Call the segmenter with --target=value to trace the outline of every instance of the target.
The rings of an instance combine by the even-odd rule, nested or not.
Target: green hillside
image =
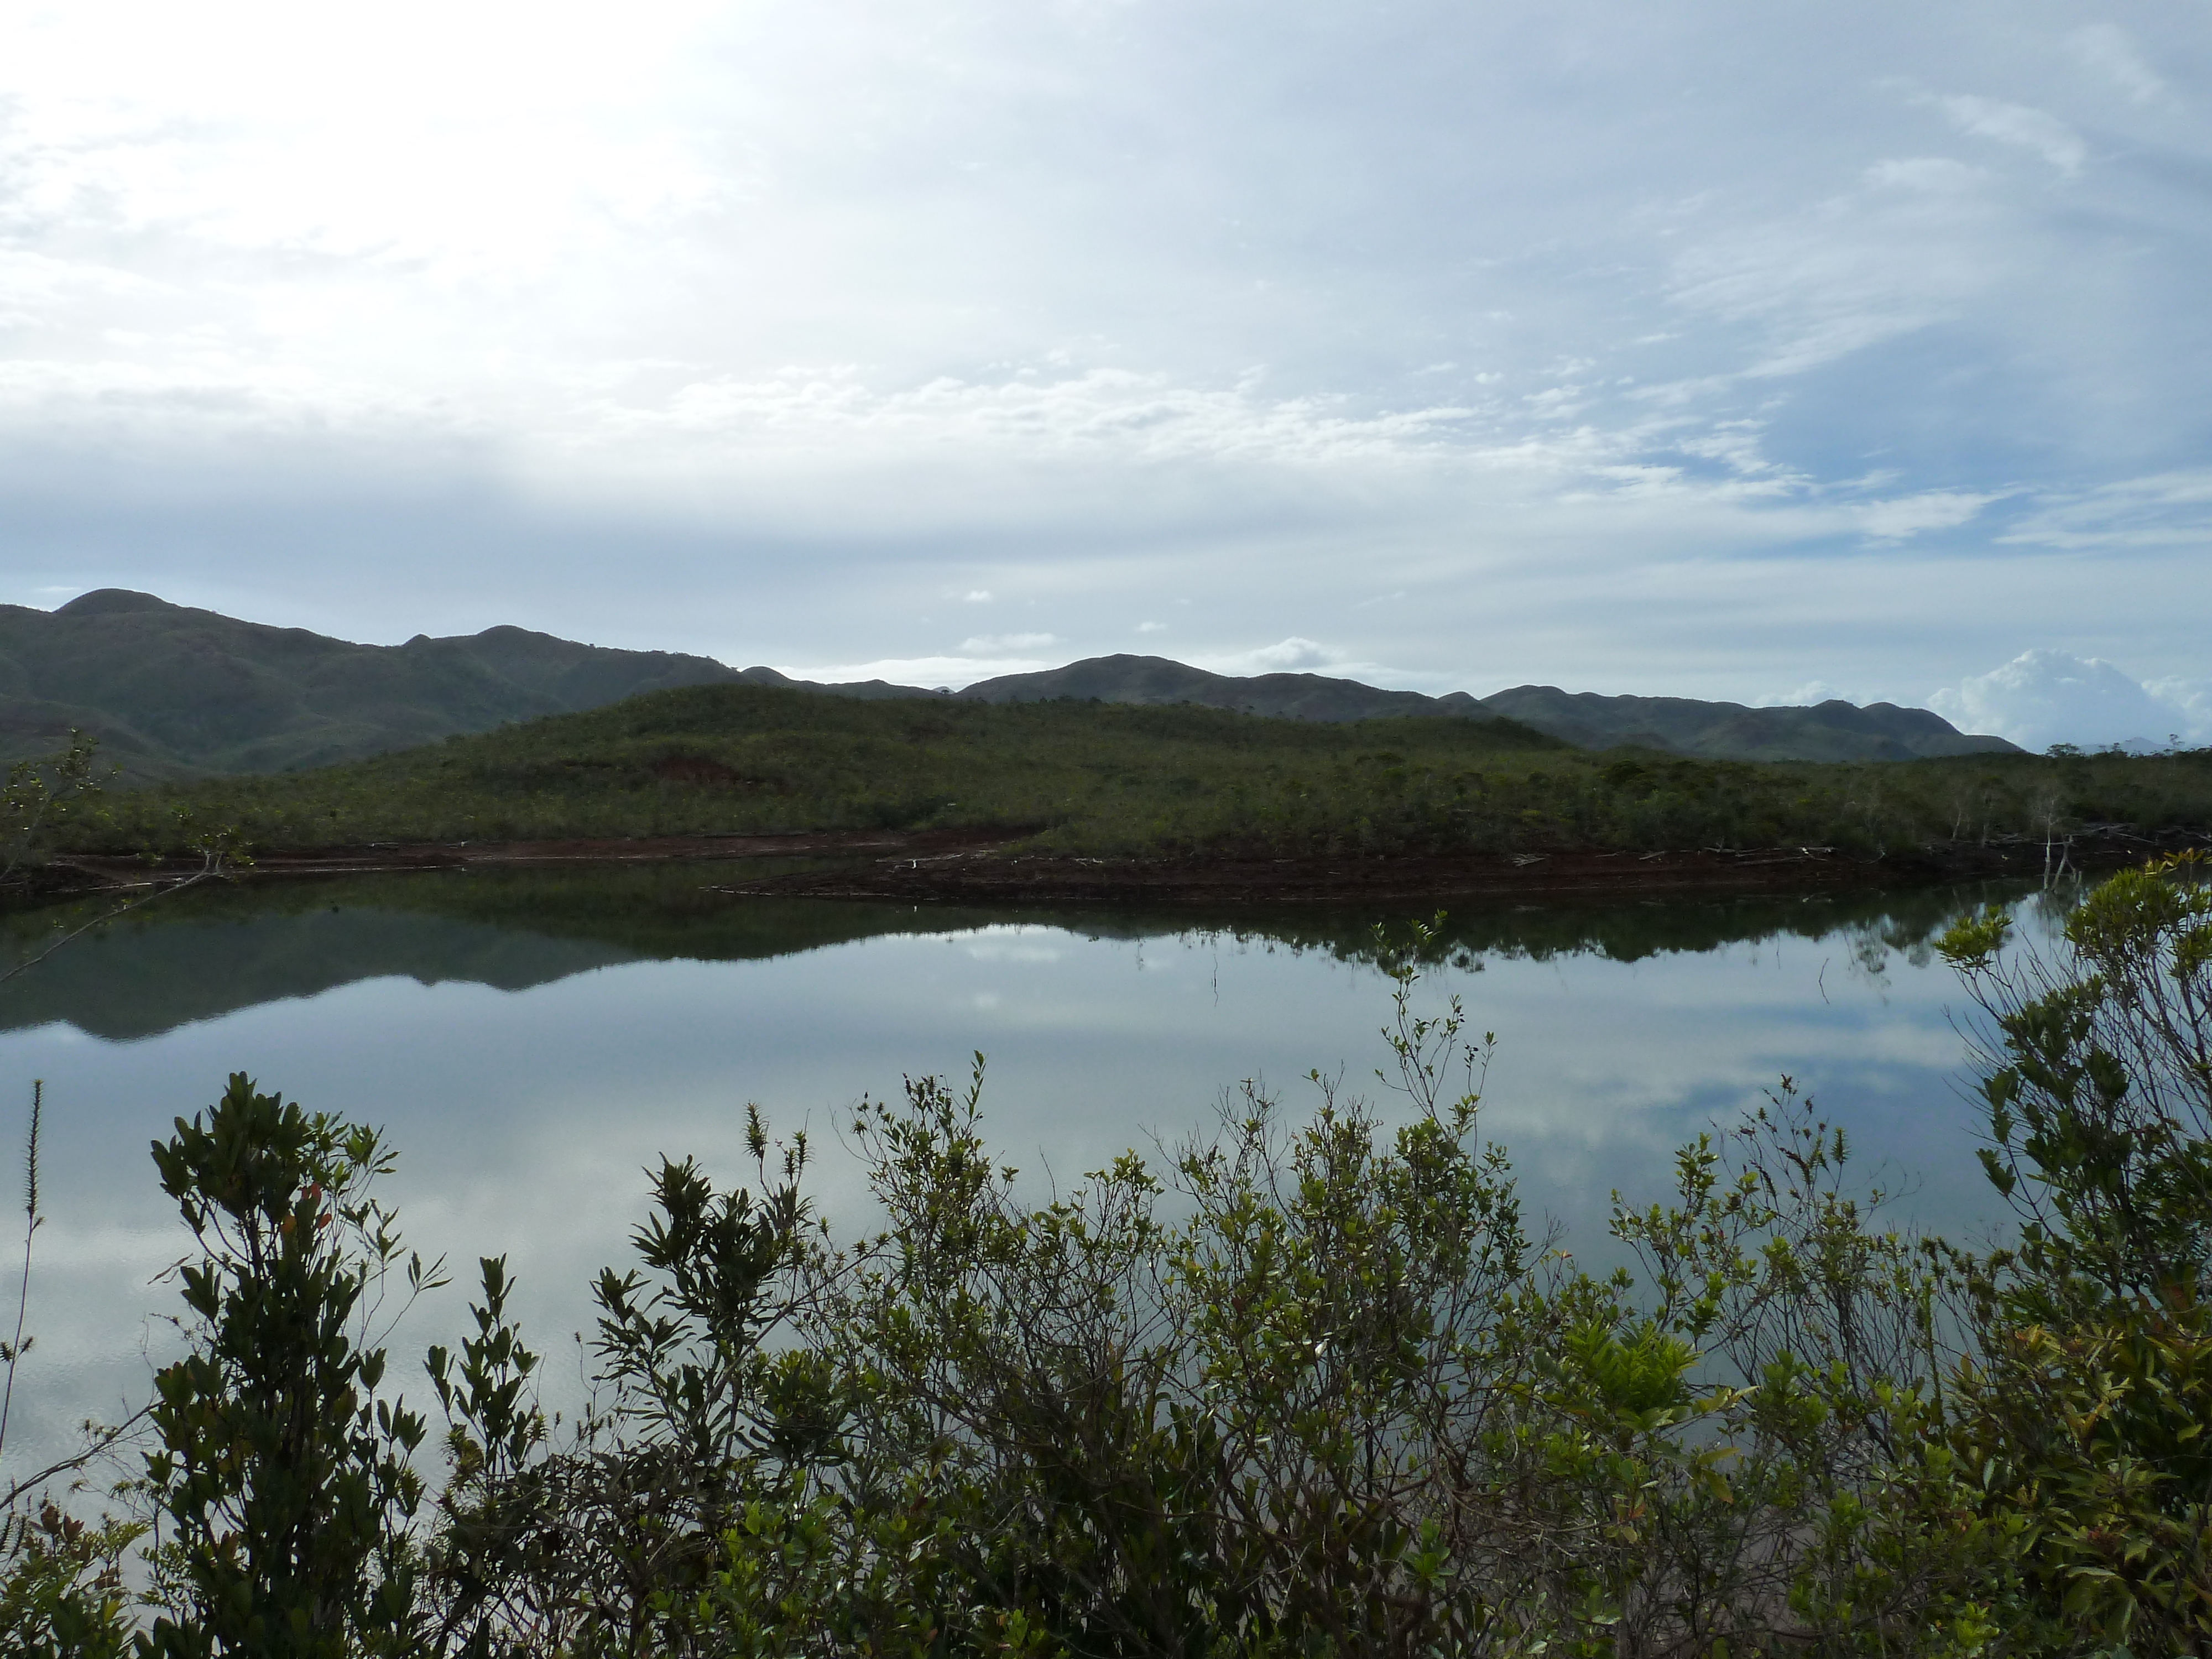
[[[1903,763],[1708,763],[1637,750],[1582,751],[1514,721],[1425,717],[1335,722],[1272,719],[1201,708],[1060,702],[995,704],[944,696],[866,701],[766,686],[688,687],[312,773],[218,780],[114,793],[104,827],[76,830],[80,848],[175,844],[192,826],[233,825],[261,847],[894,829],[994,831],[1033,838],[1037,848],[1085,856],[1231,853],[1276,855],[1815,844],[1873,850],[1933,840],[2034,835],[2099,820],[2155,828],[2212,823],[2212,752],[2153,757],[1978,756]]]
[[[395,647],[356,644],[298,629],[255,624],[120,589],[89,592],[52,611],[0,605],[0,760],[51,750],[72,726],[98,736],[104,757],[136,778],[173,778],[321,765],[540,716],[605,705],[648,690],[738,679],[738,672],[702,657],[595,647],[506,626],[453,638],[417,637]]]
[[[678,690],[316,772],[212,781],[116,793],[101,840],[119,847],[166,836],[179,806],[197,823],[235,823],[262,844],[306,847],[385,841],[469,840],[900,828],[1051,831],[1062,843],[1087,847],[1210,843],[1255,812],[1270,820],[1263,836],[1284,834],[1283,813],[1333,825],[1349,805],[1388,798],[1412,776],[1460,775],[1565,750],[1558,741],[1510,723],[1419,720],[1346,726],[1266,720],[1189,707],[1149,708],[1066,702],[997,706],[945,697],[866,701],[742,684]]]
[[[1553,687],[1521,686],[1479,699],[1463,691],[1433,696],[1307,672],[1227,677],[1158,657],[1117,654],[1037,672],[1006,676],[969,685],[961,696],[1001,702],[1074,698],[1147,705],[1187,703],[1258,714],[1330,722],[1420,716],[1514,720],[1582,748],[1637,747],[1698,758],[1764,761],[1898,761],[2019,750],[2002,738],[1965,734],[1930,711],[1880,702],[1862,708],[1838,699],[1808,707],[1762,708],[1692,699],[1567,693]]]
[[[1963,733],[1932,711],[1881,702],[1860,707],[1838,699],[1806,707],[1760,707],[1681,698],[1570,693],[1548,686],[1521,686],[1480,700],[1490,713],[1517,720],[1583,748],[1643,747],[1699,758],[1764,761],[1895,761],[2022,752],[2002,738]]]

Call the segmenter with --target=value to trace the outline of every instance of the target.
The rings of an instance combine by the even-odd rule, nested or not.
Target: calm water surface
[[[974,1050],[988,1055],[988,1119],[1006,1159],[1065,1182],[1133,1145],[1176,1141],[1209,1123],[1224,1088],[1260,1079],[1301,1109],[1316,1067],[1374,1096],[1390,988],[1369,956],[1374,915],[1206,916],[988,911],[719,898],[694,866],[656,871],[422,875],[198,894],[73,946],[0,991],[0,1146],[17,1170],[32,1078],[46,1080],[42,1208],[29,1322],[39,1340],[21,1376],[5,1463],[18,1471],[64,1441],[76,1419],[143,1401],[150,1363],[170,1350],[174,1288],[155,1281],[185,1243],[146,1149],[241,1070],[308,1106],[384,1126],[401,1158],[390,1187],[411,1245],[463,1265],[460,1284],[419,1306],[395,1335],[395,1375],[416,1375],[411,1354],[455,1330],[477,1255],[506,1252],[521,1277],[518,1308],[548,1361],[552,1401],[576,1393],[571,1334],[588,1322],[584,1283],[600,1264],[622,1261],[658,1157],[695,1152],[726,1179],[743,1176],[743,1105],[758,1101],[779,1133],[806,1128],[820,1154],[813,1190],[833,1221],[864,1221],[866,1196],[836,1130],[854,1100],[896,1091],[903,1073],[966,1073]],[[1674,1147],[1746,1109],[1786,1072],[1850,1132],[1869,1174],[1906,1184],[1900,1218],[1969,1236],[1993,1223],[1964,1099],[1959,987],[1927,942],[1965,908],[2018,892],[1974,889],[1831,899],[1530,906],[1455,915],[1419,998],[1463,997],[1473,1028],[1498,1033],[1482,1126],[1512,1152],[1530,1208],[1559,1218],[1577,1251],[1604,1260],[1608,1194],[1664,1198]],[[9,1316],[21,1237],[0,1230]],[[18,917],[3,945],[20,949],[46,921]]]

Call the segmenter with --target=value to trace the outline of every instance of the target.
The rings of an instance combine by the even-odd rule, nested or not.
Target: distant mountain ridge
[[[0,761],[47,751],[74,726],[99,737],[104,756],[138,781],[325,765],[550,714],[584,711],[653,690],[699,684],[748,683],[862,698],[934,697],[947,694],[880,681],[830,684],[793,679],[766,666],[738,670],[702,656],[593,647],[511,626],[386,647],[353,643],[306,631],[249,623],[123,589],[90,592],[52,611],[0,605]],[[1226,677],[1158,657],[1116,655],[983,681],[954,695],[998,702],[1069,697],[1133,703],[1188,702],[1283,718],[1330,721],[1405,716],[1510,718],[1585,748],[1632,744],[1705,758],[1842,760],[2013,751],[2002,739],[1964,735],[1929,711],[1832,702],[1811,708],[1759,708],[1676,698],[1608,697],[1529,686],[1479,699],[1462,691],[1437,697],[1308,673]]]
[[[1878,702],[1861,707],[1836,698],[1813,706],[1761,707],[1677,698],[1567,693],[1554,687],[1530,685],[1514,688],[1480,700],[1485,708],[1585,748],[1641,746],[1705,758],[1749,760],[1901,760],[1985,753],[2024,753],[2004,738],[1964,733],[1930,710]]]
[[[56,736],[76,726],[100,738],[103,756],[137,778],[280,770],[325,764],[545,714],[595,708],[646,690],[738,678],[734,672],[706,658],[591,647],[510,626],[443,640],[420,635],[399,647],[359,645],[303,630],[247,623],[128,590],[90,592],[52,611],[0,605],[0,737],[10,756],[52,749]]]
[[[1125,654],[1091,659],[1054,670],[1001,677],[969,685],[957,696],[1002,702],[1074,697],[1127,703],[1189,702],[1271,716],[1328,720],[1413,716],[1511,719],[1578,746],[1594,749],[1634,746],[1707,759],[1838,761],[1905,760],[1977,753],[2021,752],[2004,738],[1962,733],[1933,712],[1881,702],[1862,708],[1838,699],[1811,707],[1765,708],[1688,699],[1568,693],[1549,686],[1521,686],[1479,699],[1462,691],[1435,697],[1310,673],[1225,677],[1162,658]]]
[[[1480,702],[1463,691],[1440,697],[1371,687],[1358,682],[1307,673],[1280,672],[1253,677],[1223,676],[1163,658],[1121,654],[1085,659],[1059,669],[1000,677],[971,684],[956,695],[996,703],[1071,698],[1137,704],[1191,703],[1270,716],[1335,722],[1374,718],[1440,715],[1488,718]]]
[[[73,726],[98,737],[103,757],[137,781],[313,768],[550,714],[584,711],[655,690],[714,683],[798,684],[767,667],[740,672],[704,656],[593,647],[508,625],[442,639],[419,635],[398,647],[357,644],[300,629],[250,623],[128,590],[106,589],[86,593],[52,611],[0,605],[0,762],[52,750]],[[872,682],[825,689],[856,697],[934,694]]]

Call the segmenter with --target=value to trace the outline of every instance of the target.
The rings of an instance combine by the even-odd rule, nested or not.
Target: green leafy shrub
[[[1975,1652],[1994,1553],[1939,1430],[1935,1258],[1870,1223],[1842,1184],[1843,1141],[1786,1093],[1727,1156],[1707,1143],[1684,1154],[1680,1203],[1616,1219],[1649,1264],[1656,1299],[1588,1278],[1524,1226],[1508,1164],[1476,1133],[1486,1044],[1465,1037],[1462,1011],[1415,1012],[1419,933],[1380,950],[1398,985],[1389,1082],[1407,1097],[1400,1127],[1323,1079],[1315,1115],[1297,1126],[1255,1088],[1231,1097],[1218,1135],[1152,1165],[1131,1154],[1037,1206],[983,1138],[980,1088],[915,1079],[899,1103],[863,1103],[851,1127],[883,1212],[879,1229],[842,1249],[805,1219],[795,1148],[760,1201],[715,1196],[689,1165],[665,1166],[639,1249],[651,1274],[602,1275],[600,1352],[616,1404],[557,1450],[513,1414],[514,1357],[489,1276],[458,1419],[446,1538],[506,1540],[438,1570],[476,1597],[467,1650],[846,1653]]]
[[[408,1459],[424,1435],[420,1417],[377,1396],[386,1358],[368,1328],[379,1287],[400,1261],[394,1221],[368,1188],[391,1163],[375,1133],[264,1095],[240,1073],[212,1109],[153,1147],[164,1191],[177,1200],[198,1249],[176,1269],[193,1323],[191,1352],[158,1373],[151,1421],[161,1443],[147,1459],[147,1483],[172,1533],[158,1558],[172,1606],[152,1626],[149,1651],[161,1656],[266,1655],[310,1659],[408,1650],[416,1564],[406,1528],[424,1490]],[[404,1268],[412,1291],[437,1282],[416,1257]]]
[[[2212,1327],[2207,1279],[2212,1243],[2212,897],[2197,860],[2172,859],[2103,882],[2068,919],[2056,951],[2008,950],[2009,922],[1995,911],[1959,924],[1942,942],[1988,1016],[1981,1085],[1991,1129],[1984,1164],[2021,1218],[2016,1246],[1974,1267],[1972,1285],[1979,1355],[1963,1369],[1954,1436],[1963,1458],[1984,1473],[1984,1512],[2006,1521],[2046,1641],[2065,1649],[2055,1630],[2143,1652],[2201,1651],[2212,1639]]]
[[[49,1497],[35,1504],[0,1513],[0,1651],[13,1659],[118,1659],[133,1647],[132,1597],[125,1586],[125,1561],[146,1528],[137,1522],[109,1519],[94,1525],[71,1516]]]

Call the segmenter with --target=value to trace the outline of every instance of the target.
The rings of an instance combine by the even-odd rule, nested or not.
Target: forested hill
[[[1502,715],[1583,748],[1632,746],[1708,759],[1828,761],[1900,760],[2018,750],[2002,738],[1963,734],[1933,712],[1879,702],[1863,708],[1837,699],[1814,707],[1764,708],[1686,699],[1571,694],[1550,687],[1522,686],[1479,699],[1462,691],[1435,697],[1310,673],[1278,673],[1249,678],[1218,675],[1156,656],[1118,655],[1083,660],[1060,669],[993,678],[968,687],[963,696],[997,703],[1073,698],[1139,704],[1193,703],[1270,716],[1335,721],[1425,715],[1489,719]]]
[[[959,696],[998,703],[1072,699],[1143,705],[1193,704],[1272,717],[1339,722],[1375,718],[1437,715],[1490,717],[1475,698],[1462,691],[1435,698],[1416,692],[1378,689],[1355,681],[1308,673],[1281,672],[1253,677],[1224,676],[1159,657],[1118,654],[1081,660],[1058,669],[1001,677],[971,684]]]
[[[650,690],[738,681],[867,699],[933,697],[940,693],[882,682],[817,685],[760,666],[740,671],[702,656],[594,647],[514,627],[380,647],[240,620],[112,588],[86,594],[52,611],[0,605],[0,762],[52,750],[72,726],[97,736],[104,757],[138,781],[282,771],[339,763],[514,722],[597,708]],[[957,696],[994,704],[1070,699],[1127,704],[1193,704],[1282,718],[1330,722],[1413,716],[1510,719],[1583,748],[1633,745],[1692,757],[1739,760],[1899,760],[2012,750],[2002,738],[1966,736],[1929,711],[1831,702],[1814,708],[1763,708],[1684,699],[1595,696],[1525,685],[1480,700],[1462,691],[1436,697],[1306,672],[1227,677],[1154,656],[1115,655],[972,684]]]
[[[1812,706],[1753,708],[1740,704],[1675,698],[1570,693],[1547,686],[1521,686],[1480,700],[1486,711],[1515,720],[1581,747],[1604,748],[1632,745],[1700,758],[1754,761],[1860,761],[1946,757],[1969,754],[2021,752],[2002,737],[1966,734],[1931,711],[1881,702],[1862,707],[1838,699]]]
[[[97,736],[103,757],[137,780],[285,770],[343,762],[515,721],[599,708],[647,691],[726,681],[793,684],[767,668],[741,672],[703,656],[592,647],[507,625],[464,636],[416,637],[398,647],[357,644],[308,631],[249,623],[135,592],[111,589],[87,593],[52,611],[0,605],[0,760],[52,750],[72,726]],[[854,695],[919,695],[908,688],[837,687]]]

